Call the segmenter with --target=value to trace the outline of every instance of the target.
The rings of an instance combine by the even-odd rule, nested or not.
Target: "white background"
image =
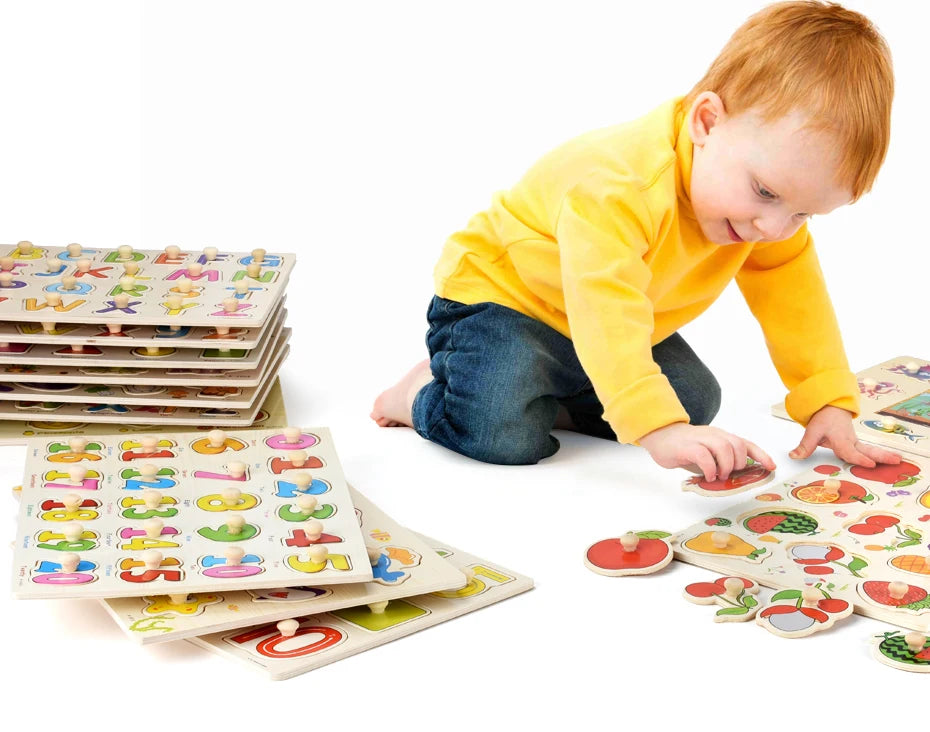
[[[290,681],[275,684],[185,643],[146,649],[131,644],[94,602],[2,602],[7,719],[66,726],[66,715],[105,729],[169,722],[171,727],[269,725],[436,728],[615,724],[625,726],[687,724],[697,729],[821,726],[871,716],[867,708],[885,700],[880,716],[897,725],[927,689],[927,677],[890,670],[871,659],[867,639],[883,625],[857,616],[831,632],[796,642],[779,639],[752,625],[716,625],[711,610],[682,601],[681,587],[711,574],[679,563],[651,579],[610,579],[585,571],[580,558],[588,543],[634,528],[681,529],[730,503],[680,493],[681,473],[659,470],[640,449],[562,433],[562,451],[539,466],[510,468],[478,464],[431,445],[406,429],[378,429],[367,417],[374,397],[421,357],[432,268],[445,237],[512,183],[544,152],[581,132],[641,115],[667,98],[688,91],[735,28],[762,2],[306,2],[188,2],[48,2],[0,3],[0,240],[95,246],[265,248],[299,253],[288,301],[295,342],[282,378],[292,423],[331,426],[349,479],[400,522],[535,578],[539,587],[526,595]],[[849,2],[875,19],[892,46],[898,80],[892,146],[872,195],[812,224],[854,370],[903,353],[930,358],[927,313],[926,40],[930,5],[908,2]],[[724,402],[717,424],[759,442],[775,456],[781,480],[816,462],[793,464],[787,457],[801,430],[767,414],[783,393],[757,327],[734,287],[707,314],[682,332],[723,384]],[[22,450],[5,448],[2,476],[9,485],[20,482]]]

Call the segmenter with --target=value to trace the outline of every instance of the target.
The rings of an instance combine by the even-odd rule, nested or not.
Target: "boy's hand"
[[[770,471],[776,468],[770,456],[753,443],[737,436],[711,426],[697,426],[684,423],[675,423],[656,430],[640,438],[639,444],[645,448],[656,463],[664,468],[687,467],[696,467],[698,472],[702,472],[707,482],[729,477],[730,473],[746,466],[747,457],[751,457]]]
[[[843,409],[827,405],[816,412],[809,422],[799,445],[789,453],[789,458],[802,459],[811,455],[818,446],[826,447],[832,450],[838,458],[848,463],[868,468],[874,467],[876,463],[899,464],[902,456],[898,453],[860,442],[854,432],[851,413]]]

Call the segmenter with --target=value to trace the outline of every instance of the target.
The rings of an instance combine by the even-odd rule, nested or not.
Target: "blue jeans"
[[[435,296],[431,301],[427,315],[430,327],[426,338],[433,380],[418,392],[411,407],[414,429],[426,439],[480,461],[499,464],[534,464],[558,451],[559,441],[550,434],[561,404],[566,409],[580,432],[616,441],[616,435],[602,417],[604,410],[577,358],[571,340],[541,322],[509,308],[489,302],[467,305]],[[693,424],[709,424],[720,407],[720,388],[715,378],[677,332],[653,348],[653,358],[670,381]]]

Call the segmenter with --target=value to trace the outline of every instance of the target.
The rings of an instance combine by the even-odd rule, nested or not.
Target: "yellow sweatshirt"
[[[705,238],[693,214],[689,197],[693,147],[688,131],[681,97],[631,122],[588,133],[545,155],[511,190],[495,194],[490,208],[472,218],[465,229],[448,238],[434,274],[437,295],[468,304],[490,300],[540,320],[570,339],[604,409],[604,417],[622,442],[634,442],[654,429],[689,419],[671,386],[651,357],[651,348],[705,311],[734,277],[748,305],[762,327],[773,363],[789,391],[785,408],[802,425],[823,405],[832,404],[858,415],[858,385],[848,367],[838,327],[807,225],[782,243],[716,245]]]

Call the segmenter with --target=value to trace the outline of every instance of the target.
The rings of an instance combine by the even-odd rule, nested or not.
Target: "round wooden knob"
[[[27,255],[32,253],[34,246],[31,241],[24,240],[17,243],[17,248],[22,255]]]
[[[224,447],[227,436],[225,431],[217,429],[216,430],[212,430],[208,433],[207,438],[210,446],[214,448]]]
[[[295,485],[297,490],[301,492],[306,492],[312,484],[312,477],[310,473],[304,472],[298,472],[300,473],[295,473],[290,476]]]
[[[164,527],[164,522],[160,519],[156,517],[152,517],[144,520],[142,526],[147,538],[159,538]]]
[[[122,245],[117,248],[118,255],[120,260],[126,260],[132,258],[133,254],[133,247],[129,245]]]
[[[241,490],[237,487],[226,487],[221,493],[221,497],[225,506],[235,506],[241,501]]]
[[[117,309],[127,309],[129,301],[129,296],[126,292],[122,292],[114,296],[113,301]]]
[[[711,534],[711,541],[714,547],[718,549],[724,549],[728,546],[730,539],[730,535],[726,532],[716,531]]]
[[[92,266],[92,263],[90,259],[83,258],[79,260],[76,264],[77,270],[82,273],[86,273],[89,272]]]
[[[304,465],[307,461],[308,455],[306,451],[301,449],[302,450],[295,450],[290,453],[290,460],[291,464],[295,467],[300,467]]]
[[[59,557],[60,571],[62,573],[69,574],[75,572],[80,562],[80,558],[78,554],[74,553],[64,553]]]
[[[184,294],[190,293],[192,291],[193,283],[191,280],[185,277],[183,277],[178,279],[176,285],[176,289],[180,292]]]
[[[179,259],[181,252],[180,247],[174,245],[170,245],[165,247],[164,251],[168,258],[173,259]]]
[[[84,528],[80,523],[73,521],[65,523],[62,527],[62,533],[68,542],[74,542],[79,540],[83,534]]]
[[[168,595],[169,601],[173,605],[183,605],[187,603],[189,599],[189,595],[186,593],[181,594],[174,594]]]
[[[159,437],[152,435],[145,435],[140,438],[141,451],[146,454],[150,454],[156,452],[159,441]]]
[[[187,268],[187,275],[191,278],[195,278],[199,277],[202,273],[203,265],[198,262],[191,262]]]
[[[72,275],[67,275],[61,278],[61,285],[63,289],[68,290],[72,290],[76,289],[77,283],[77,279]]]
[[[244,517],[238,513],[228,518],[225,523],[227,531],[230,535],[236,535],[240,533],[246,522]]]
[[[224,556],[226,561],[226,565],[231,566],[238,566],[245,554],[244,550],[238,546],[227,546],[224,551]]]
[[[321,537],[323,530],[323,523],[315,519],[307,521],[303,525],[304,531],[308,539],[312,541],[316,541]]]
[[[301,435],[301,430],[297,427],[290,426],[283,428],[282,433],[283,434],[285,443],[290,444],[295,444],[299,443]]]
[[[55,257],[48,257],[45,261],[48,272],[55,272],[59,271],[62,267],[62,261]]]
[[[636,550],[640,540],[633,532],[629,532],[619,538],[623,551],[628,552],[632,552]]]
[[[76,511],[80,506],[82,502],[82,496],[75,493],[67,493],[61,497],[61,501],[66,511],[71,512]]]
[[[245,475],[247,467],[245,463],[237,461],[228,463],[227,468],[230,476],[236,478],[240,478]]]
[[[724,585],[725,593],[728,597],[735,598],[745,589],[745,585],[742,579],[735,577],[727,577],[724,581]]]
[[[81,244],[77,243],[72,243],[67,245],[66,249],[69,256],[73,258],[80,256],[82,252],[82,248]]]
[[[317,564],[325,562],[329,554],[328,548],[324,545],[313,545],[308,550],[308,554],[310,561]]]
[[[247,276],[254,279],[258,279],[261,274],[261,264],[256,262],[250,262],[246,267]]]
[[[373,603],[369,603],[368,607],[373,614],[382,614],[385,612],[389,602],[385,600]]]
[[[904,639],[906,644],[911,653],[915,654],[921,651],[926,643],[927,639],[926,635],[916,631],[905,634]]]
[[[256,263],[261,263],[265,260],[266,250],[263,248],[257,248],[252,250],[252,261]]]
[[[141,491],[141,495],[144,505],[149,509],[156,509],[160,506],[162,498],[162,492],[153,488],[148,488]]]
[[[135,276],[139,271],[139,266],[138,262],[132,261],[123,263],[123,269],[125,274],[131,276]]]
[[[77,436],[69,439],[68,444],[72,453],[82,453],[85,449],[88,443],[88,439],[81,436]]]
[[[88,471],[87,467],[79,464],[75,464],[70,467],[68,471],[70,483],[82,485]]]
[[[298,508],[301,513],[309,515],[315,511],[318,504],[316,497],[310,494],[303,494],[298,496],[296,501]]]
[[[163,556],[161,552],[155,549],[147,549],[141,553],[140,558],[146,568],[150,570],[159,568],[163,560]]]
[[[156,479],[159,468],[155,465],[151,463],[147,463],[139,466],[138,470],[143,481],[144,482],[151,482]]]
[[[56,307],[61,305],[61,295],[56,292],[47,292],[45,294],[46,304],[51,307]]]
[[[803,604],[809,606],[818,604],[823,597],[822,593],[815,587],[808,586],[803,589],[801,593]]]
[[[888,583],[888,591],[889,595],[892,599],[899,600],[905,596],[908,591],[909,587],[907,583],[899,581],[893,581]]]
[[[294,619],[286,619],[278,622],[276,626],[281,636],[286,638],[295,636],[296,633],[299,627],[299,622]]]
[[[829,491],[839,491],[842,485],[841,481],[835,478],[828,478],[823,481],[823,487]]]
[[[169,308],[173,310],[178,310],[182,308],[183,304],[183,299],[180,295],[174,294],[170,295],[166,298],[166,302]]]
[[[224,312],[229,313],[234,313],[238,311],[239,305],[239,301],[233,297],[222,299],[222,305]]]
[[[207,246],[203,250],[204,257],[206,261],[215,261],[217,257],[218,253],[217,247],[212,246]]]

